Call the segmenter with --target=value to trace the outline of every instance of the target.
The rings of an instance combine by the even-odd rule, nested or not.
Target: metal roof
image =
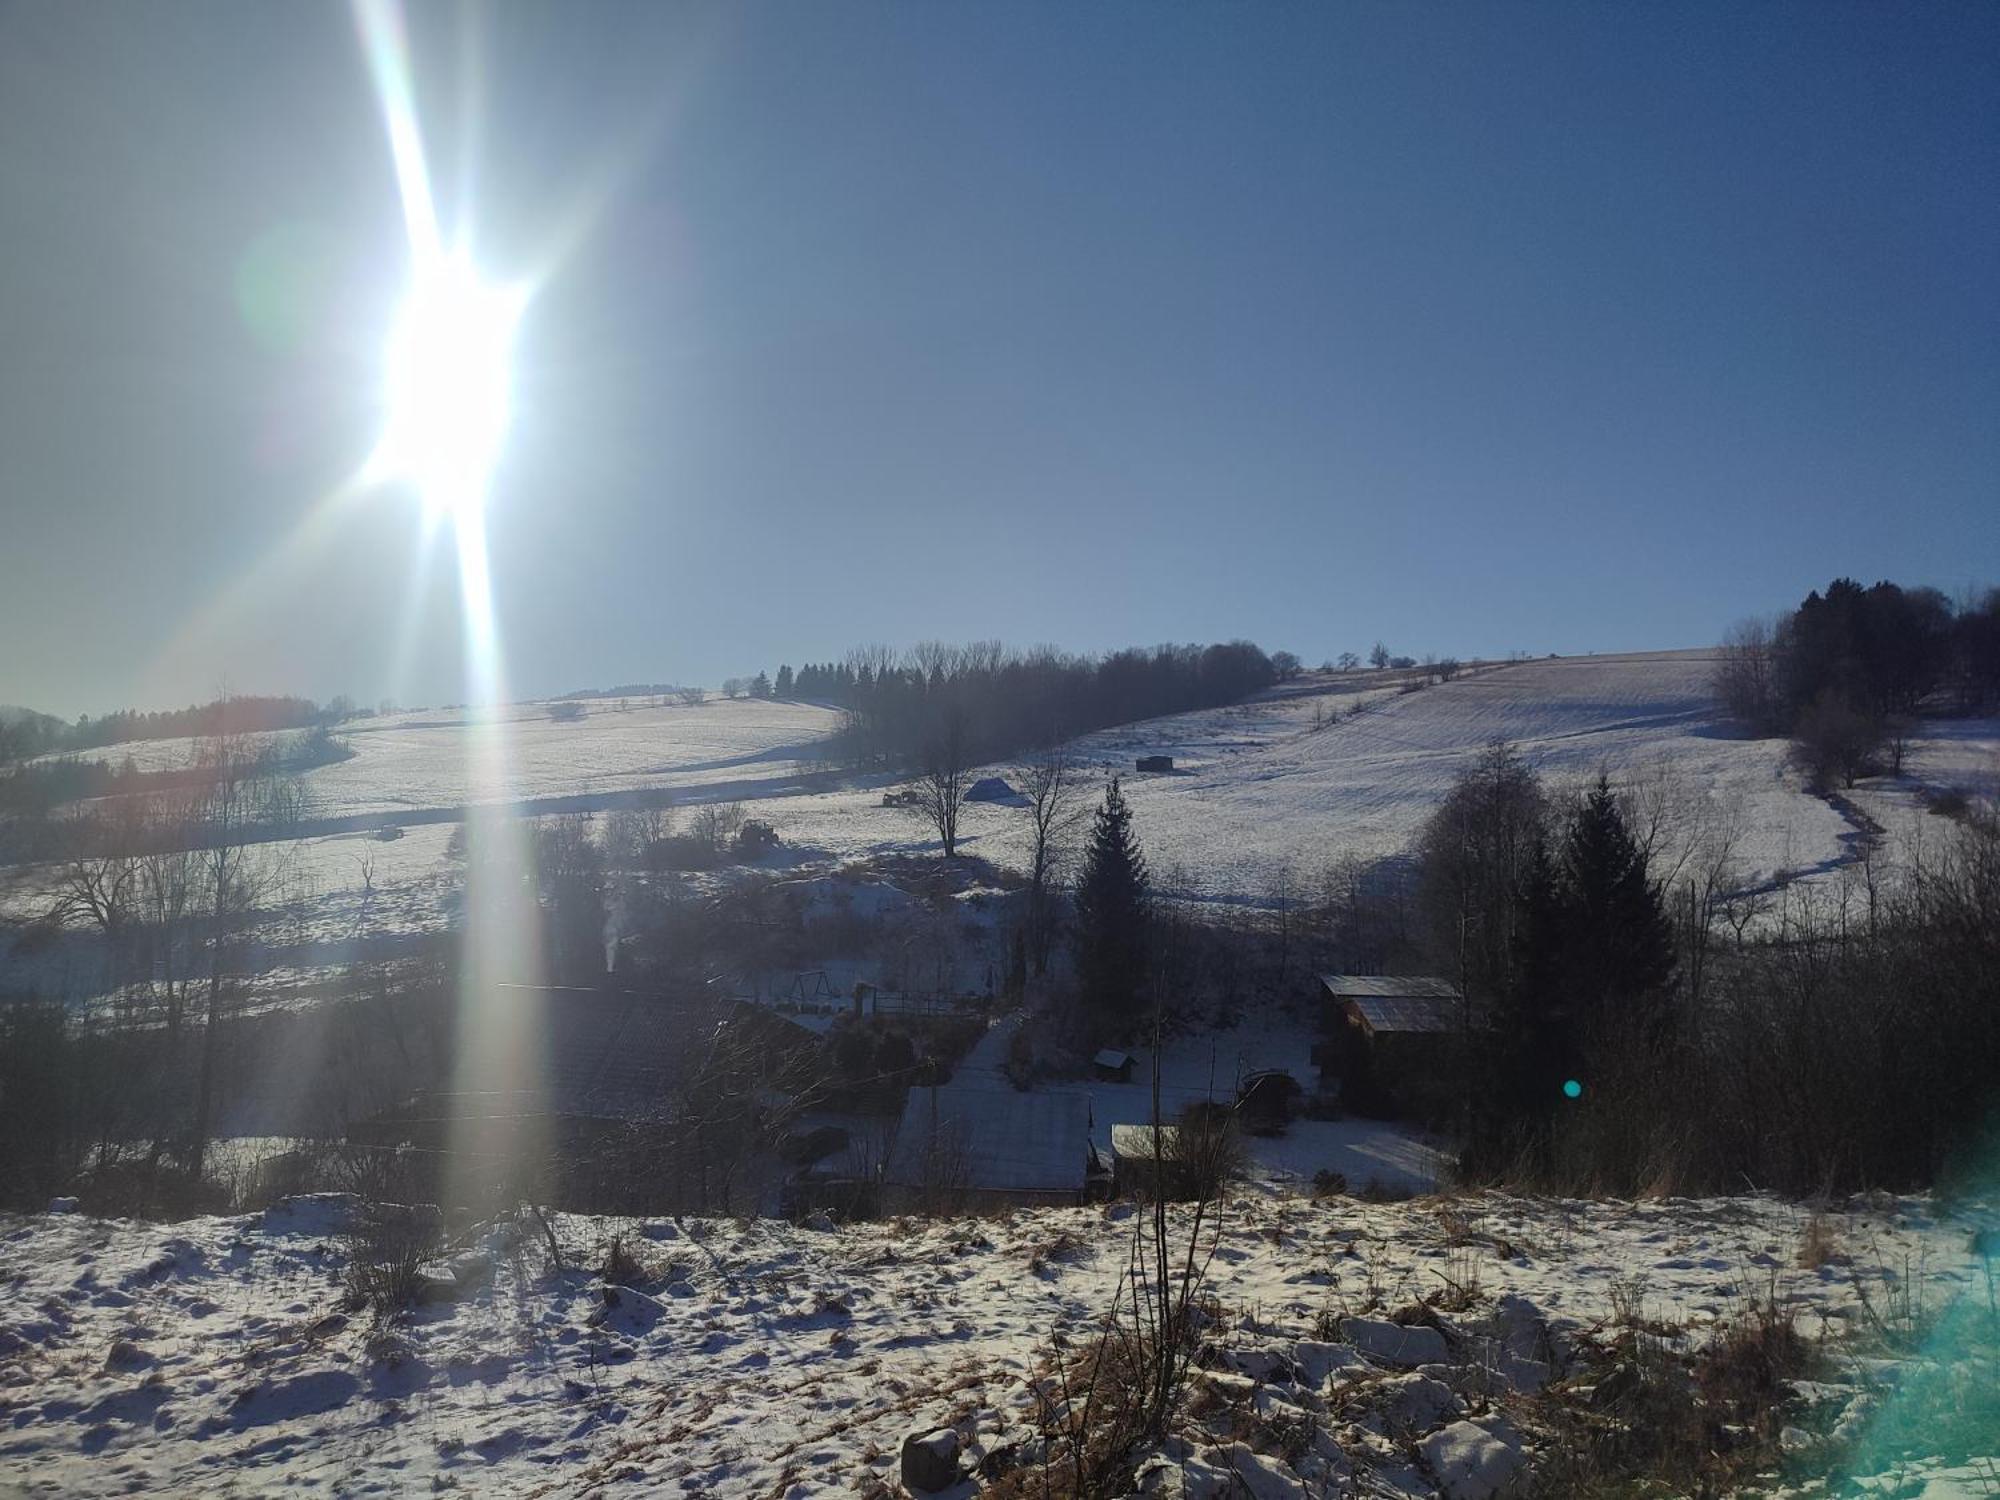
[[[1371,1031],[1378,1033],[1444,1033],[1458,1030],[1456,997],[1428,996],[1349,996],[1342,999],[1359,1013]]]
[[[1460,993],[1455,985],[1442,978],[1431,976],[1401,976],[1328,974],[1320,976],[1320,984],[1336,999],[1371,997],[1394,998],[1460,999]]]

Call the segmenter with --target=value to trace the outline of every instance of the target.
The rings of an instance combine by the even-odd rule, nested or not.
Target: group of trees
[[[84,750],[140,740],[176,738],[213,738],[335,724],[357,712],[349,699],[337,698],[323,706],[305,698],[289,696],[230,696],[181,709],[157,711],[119,710],[94,719],[86,715],[69,724],[47,715],[23,713],[0,718],[0,763],[67,750]]]
[[[183,764],[142,771],[129,754],[119,763],[73,756],[39,760],[0,771],[0,851],[17,858],[56,858],[108,849],[134,827],[158,824],[162,807],[201,806],[224,771],[273,787],[273,796],[256,810],[260,821],[276,825],[295,823],[306,813],[303,789],[297,778],[310,769],[348,759],[354,752],[326,724],[288,734],[252,737],[240,733],[200,740]],[[229,746],[227,754],[218,757],[217,746]],[[72,804],[90,804],[79,812]]]
[[[2000,977],[2000,818],[1975,810],[1910,859],[1894,881],[1864,863],[1850,885],[1768,889],[1735,878],[1733,827],[1689,828],[1711,799],[1663,795],[1661,783],[1600,777],[1577,796],[1555,796],[1511,750],[1497,744],[1463,775],[1425,829],[1417,849],[1418,961],[1458,979],[1465,995],[1461,1047],[1445,1081],[1469,1174],[1573,1191],[1714,1190],[1746,1180],[1791,1191],[1928,1182],[1968,1157],[2000,1123],[2000,1015],[1990,1001]]]
[[[237,998],[252,920],[282,880],[288,849],[282,835],[296,825],[303,803],[296,780],[274,772],[264,747],[238,733],[203,740],[188,775],[158,789],[115,798],[82,820],[74,851],[56,866],[48,925],[84,927],[101,937],[120,1009],[130,1018],[159,1024],[170,1058],[192,1039],[195,1086],[188,1115],[161,1128],[175,1150],[198,1164],[213,1126],[216,1061],[221,1024]]]
[[[952,739],[972,765],[995,760],[1040,744],[1116,724],[1239,701],[1280,679],[1274,659],[1250,642],[1129,649],[1098,657],[1067,654],[1048,647],[1021,652],[989,640],[961,646],[929,641],[901,654],[881,645],[856,648],[843,662],[780,667],[771,694],[827,703],[846,710],[837,751],[853,763],[899,770],[919,769]]]
[[[1900,745],[1910,719],[1931,706],[1968,712],[2000,700],[2000,589],[1954,603],[1934,588],[1907,589],[1887,581],[1868,587],[1842,577],[1773,622],[1751,621],[1736,626],[1724,641],[1714,686],[1726,710],[1755,735],[1791,735],[1801,767],[1821,789],[1852,782],[1885,762],[1898,770]]]

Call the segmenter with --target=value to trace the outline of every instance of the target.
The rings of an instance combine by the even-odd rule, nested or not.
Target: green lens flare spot
[[[1563,1082],[1562,1091],[1565,1097],[1573,1100],[1580,1098],[1583,1091],[1582,1085],[1578,1080],[1570,1079]]]

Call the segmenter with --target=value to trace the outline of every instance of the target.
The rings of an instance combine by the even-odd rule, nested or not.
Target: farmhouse
[[[1313,1055],[1320,1068],[1323,1092],[1337,1092],[1344,1106],[1352,1112],[1376,1116],[1423,1115],[1439,1106],[1437,1083],[1448,1049],[1464,1027],[1464,999],[1457,987],[1445,979],[1427,976],[1334,975],[1320,976],[1322,1038]]]

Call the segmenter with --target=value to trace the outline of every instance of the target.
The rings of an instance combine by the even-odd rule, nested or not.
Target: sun
[[[511,415],[513,343],[526,298],[520,289],[489,282],[465,256],[451,255],[418,267],[395,319],[385,350],[387,421],[369,469],[378,480],[413,483],[430,511],[457,519],[481,508]]]

